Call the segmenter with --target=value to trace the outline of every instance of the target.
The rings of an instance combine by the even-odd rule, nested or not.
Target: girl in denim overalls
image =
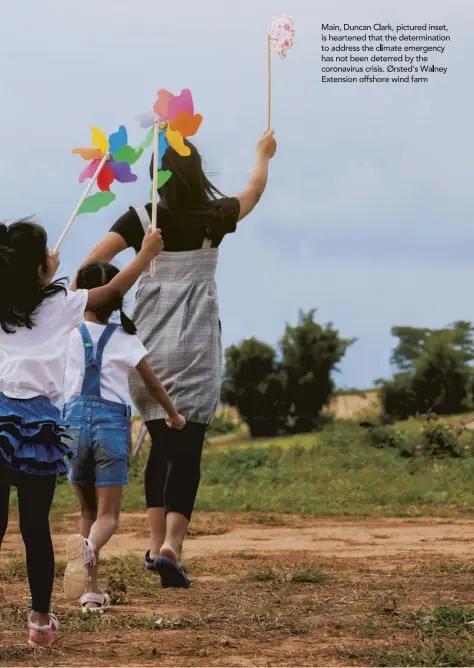
[[[118,299],[110,308],[94,312],[85,312],[85,322],[71,336],[66,370],[64,418],[68,421],[74,457],[69,461],[69,480],[73,484],[81,505],[81,522],[80,533],[69,537],[67,548],[67,565],[64,582],[65,593],[70,600],[81,599],[83,612],[103,612],[109,605],[110,599],[98,586],[97,560],[99,551],[110,539],[117,529],[123,486],[128,484],[128,464],[131,408],[128,404],[128,371],[136,368],[152,397],[167,411],[169,427],[181,429],[185,423],[184,418],[178,414],[165,390],[145,360],[147,351],[137,337],[134,323],[122,312],[122,298]],[[76,279],[78,288],[107,285],[119,270],[111,264],[95,263],[81,268]],[[121,326],[107,322],[115,309],[121,313]]]

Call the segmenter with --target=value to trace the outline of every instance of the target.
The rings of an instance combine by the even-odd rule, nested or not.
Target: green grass
[[[318,433],[261,440],[229,443],[224,446],[212,446],[206,449],[203,457],[202,476],[196,509],[208,511],[290,513],[320,516],[448,516],[470,511],[474,504],[474,458],[470,453],[459,459],[402,458],[396,450],[388,448],[378,449],[370,445],[367,431],[352,423],[336,421]],[[124,511],[144,509],[143,472],[146,456],[145,450],[133,464],[131,471],[131,483],[125,490],[123,506]],[[57,487],[53,510],[56,515],[78,507],[69,484],[65,481]],[[416,420],[411,420],[398,426],[416,440],[421,436],[421,424]],[[278,525],[280,520],[276,517],[268,523]]]

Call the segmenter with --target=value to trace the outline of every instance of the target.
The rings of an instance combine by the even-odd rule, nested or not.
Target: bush
[[[381,425],[370,430],[369,435],[369,442],[378,449],[389,448],[395,449],[403,456],[409,457],[414,455],[415,451],[415,445],[411,439],[405,434],[392,426],[386,425]]]
[[[332,374],[354,340],[342,339],[330,323],[322,327],[314,321],[315,310],[300,312],[298,324],[294,327],[287,325],[278,350],[254,338],[245,340],[238,345],[229,347],[226,351],[225,378],[222,389],[222,400],[228,405],[237,408],[242,418],[248,426],[252,437],[269,437],[279,434],[310,432],[318,427],[321,410],[328,403],[333,390]]]
[[[425,455],[432,457],[452,457],[457,458],[463,455],[463,448],[457,436],[451,427],[440,422],[428,421],[423,429],[422,436],[422,448]]]

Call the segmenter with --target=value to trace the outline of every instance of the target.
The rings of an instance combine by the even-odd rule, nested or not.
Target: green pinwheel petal
[[[171,177],[173,173],[169,170],[163,170],[158,172],[158,189],[162,187]],[[150,189],[150,198],[152,201],[153,195],[153,184],[152,182]]]
[[[144,149],[150,147],[153,142],[154,131],[154,127],[151,127],[147,134],[140,144],[139,144],[138,148]]]
[[[160,188],[171,178],[172,174],[173,173],[169,170],[163,170],[158,172],[158,188]]]
[[[112,155],[116,162],[123,162],[132,165],[140,158],[144,151],[144,149],[142,148],[135,149],[129,145],[125,145]]]
[[[101,209],[107,206],[116,199],[116,195],[111,192],[99,192],[95,194],[86,198],[83,203],[79,210],[78,215],[88,213],[96,213]]]

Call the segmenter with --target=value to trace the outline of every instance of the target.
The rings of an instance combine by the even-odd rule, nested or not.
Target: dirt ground
[[[59,566],[53,604],[61,622],[61,635],[53,650],[34,652],[25,646],[24,620],[29,597],[21,560],[22,546],[14,520],[2,547],[0,566],[9,602],[1,609],[3,636],[0,646],[0,665],[59,666],[139,666],[158,665],[189,666],[239,666],[470,665],[474,663],[410,663],[387,658],[395,647],[402,658],[405,651],[415,652],[413,661],[437,639],[420,637],[416,613],[441,605],[444,611],[460,605],[474,610],[473,569],[474,519],[320,519],[261,514],[196,513],[186,545],[185,559],[193,585],[189,591],[160,589],[155,575],[144,572],[140,564],[147,546],[147,528],[144,514],[123,514],[120,530],[101,555],[106,561],[103,580],[117,602],[105,616],[86,617],[63,599],[60,584],[64,546],[68,534],[77,527],[77,516],[68,515],[54,521],[54,543]],[[474,662],[474,644],[463,636],[462,652]]]

